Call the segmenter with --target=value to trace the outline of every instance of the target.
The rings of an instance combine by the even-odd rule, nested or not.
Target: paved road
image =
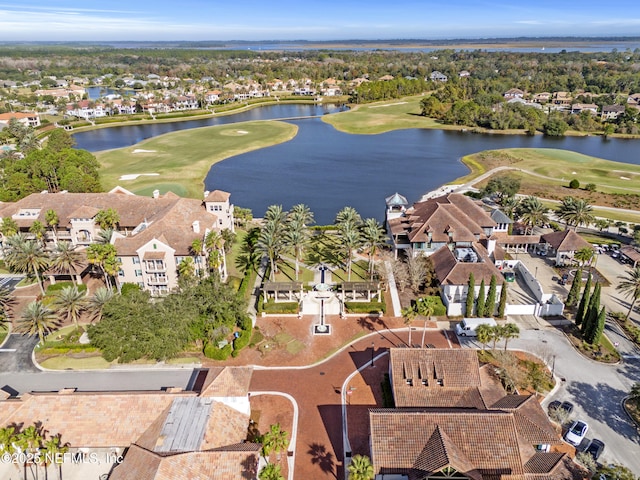
[[[38,336],[25,336],[17,334],[10,334],[0,350],[0,372],[6,373],[15,372],[39,372],[32,362],[32,352],[38,342]]]
[[[563,380],[554,395],[544,400],[545,405],[552,400],[570,400],[575,406],[571,419],[583,419],[591,426],[586,438],[598,438],[604,441],[607,446],[600,461],[620,463],[628,467],[638,475],[640,471],[640,459],[638,447],[640,436],[622,408],[621,404],[634,382],[640,381],[640,359],[630,358],[618,365],[607,365],[595,362],[585,358],[574,350],[562,333],[554,329],[522,332],[521,338],[510,342],[510,346],[535,353],[554,367],[556,376]]]

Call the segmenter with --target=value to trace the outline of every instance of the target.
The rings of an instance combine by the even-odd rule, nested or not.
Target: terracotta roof
[[[95,217],[100,210],[100,209],[94,207],[83,205],[77,209],[72,212],[69,216],[70,219],[87,218],[91,219]]]
[[[442,443],[436,450],[439,455],[439,461],[432,463],[442,464],[444,460],[461,473],[473,477],[476,469],[482,476],[495,474],[497,470],[503,473],[501,479],[522,478],[524,472],[514,419],[511,414],[499,411],[492,412],[461,409],[451,411],[392,409],[372,409],[369,414],[370,420],[372,444],[372,460],[376,473],[411,473],[413,478],[424,478],[425,474],[433,473],[434,464],[427,462],[416,462],[420,458],[425,458],[424,452],[426,445]],[[442,458],[442,450],[451,445],[456,447],[448,450],[446,459]],[[447,438],[444,442],[437,436]],[[421,477],[413,476],[420,473]]]
[[[474,249],[482,261],[478,262],[458,262],[451,250],[445,246],[436,251],[430,258],[431,258],[438,281],[443,285],[463,285],[468,283],[470,273],[473,272],[475,281],[478,284],[484,279],[486,286],[491,281],[491,277],[495,275],[498,286],[503,283],[503,278],[500,272],[490,258],[484,247],[477,243],[473,243]]]
[[[537,452],[528,460],[524,466],[526,473],[535,474],[543,474],[551,472],[565,456],[561,453],[557,452]]]
[[[4,425],[14,424],[33,424],[35,420],[42,422],[50,431],[61,433],[64,442],[68,442],[75,447],[89,446],[94,447],[126,447],[139,438],[152,424],[157,418],[159,413],[165,410],[176,397],[195,396],[195,392],[184,392],[176,393],[156,392],[92,393],[72,393],[68,394],[50,393],[24,394],[19,400],[0,401],[0,423]],[[15,408],[16,403],[20,404],[19,408]]]
[[[232,445],[222,449],[199,452],[191,452],[167,456],[161,456],[136,445],[130,447],[123,463],[115,468],[109,477],[112,480],[173,480],[178,479],[201,480],[224,480],[248,478],[252,479],[257,477],[260,445],[246,443],[239,445]]]
[[[640,253],[635,247],[626,245],[621,248],[620,247],[620,252],[625,256],[629,258],[631,261],[635,262],[639,262],[640,260]]]
[[[230,193],[218,190],[213,190],[215,191],[211,191],[205,198],[204,201],[207,202],[226,202],[230,197]]]
[[[555,430],[548,420],[546,414],[535,397],[530,395],[507,395],[490,407],[492,409],[500,409],[510,411],[514,413],[518,435],[530,444],[557,444],[561,443]]]
[[[13,118],[20,119],[27,118],[31,118],[38,117],[38,113],[20,112],[7,112],[9,113],[4,113],[0,114],[0,121],[7,121],[12,119]]]
[[[541,236],[541,241],[548,243],[556,250],[561,252],[576,251],[586,247],[589,248],[593,248],[592,245],[585,240],[573,230],[567,228],[566,230],[549,233]]]
[[[424,202],[415,203],[403,216],[388,221],[393,234],[406,232],[410,242],[450,242],[472,242],[484,237],[484,228],[491,228],[498,225],[485,210],[469,197],[452,193],[447,195],[430,199]]]
[[[253,370],[252,367],[216,367],[210,368],[204,382],[201,395],[204,396],[223,397],[240,396],[244,397],[248,394],[250,382]]]

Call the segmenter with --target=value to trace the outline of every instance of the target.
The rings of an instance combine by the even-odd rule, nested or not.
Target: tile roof
[[[204,201],[207,202],[226,202],[230,197],[230,193],[218,190],[215,190],[210,192],[205,196]]]
[[[373,409],[369,413],[372,439],[372,459],[376,472],[401,473],[421,474],[421,478],[433,471],[434,464],[426,461],[416,462],[420,458],[426,457],[423,452],[429,443],[438,445],[439,440],[434,440],[434,435],[446,438],[446,442],[437,448],[441,465],[444,460],[442,451],[446,450],[448,464],[463,474],[473,477],[476,469],[483,477],[501,472],[503,479],[514,478],[522,478],[524,473],[514,420],[511,414],[500,411],[457,410],[443,411],[439,410]],[[456,450],[446,447],[454,445]]]
[[[573,230],[569,229],[565,229],[567,230],[548,233],[541,236],[542,241],[550,244],[555,249],[561,252],[572,251],[576,251],[586,247],[592,249],[592,245],[585,240]]]
[[[130,447],[123,463],[115,468],[109,477],[112,480],[174,480],[178,479],[203,480],[255,479],[257,475],[260,445],[256,444],[243,444],[239,445],[231,445],[225,448],[207,451],[182,453],[168,456],[162,456],[136,445]]]
[[[479,243],[474,243],[473,248],[482,261],[476,262],[461,262],[457,261],[453,253],[449,248],[445,246],[439,249],[430,257],[433,264],[437,279],[441,285],[463,285],[467,283],[469,279],[469,274],[473,273],[477,285],[484,279],[486,286],[491,281],[491,277],[495,275],[498,285],[502,284],[503,278],[500,272],[490,258],[485,248]]]
[[[244,397],[248,394],[253,368],[251,367],[211,367],[208,372],[202,387],[202,396],[223,397],[240,396]]]
[[[448,242],[450,239],[455,242],[470,242],[478,240],[484,236],[484,228],[495,227],[497,224],[483,208],[470,198],[460,194],[451,193],[444,196],[433,198],[423,202],[416,203],[406,212],[405,216],[389,220],[389,224],[393,234],[406,232],[411,242],[426,242],[430,240],[436,242]]]
[[[559,444],[561,442],[556,431],[549,422],[546,414],[542,408],[536,397],[529,395],[507,395],[492,405],[490,409],[500,409],[513,412],[519,436],[524,439],[527,443],[534,445],[541,444]]]

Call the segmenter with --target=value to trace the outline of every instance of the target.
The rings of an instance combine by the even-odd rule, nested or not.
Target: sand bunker
[[[367,107],[370,108],[375,108],[386,107],[396,105],[400,105],[408,103],[406,102],[399,102],[395,103],[391,103],[389,104],[378,105]]]
[[[154,153],[157,151],[153,150],[137,149],[136,149],[131,153],[135,154],[140,153]]]
[[[630,179],[629,177],[621,176],[620,175],[620,179],[626,180],[630,180]]]
[[[157,176],[160,174],[156,173],[142,173],[140,174],[131,174],[123,175],[119,177],[119,180],[134,180],[138,178],[140,176]]]
[[[249,133],[248,131],[242,130],[237,130],[236,133],[240,135],[244,135]]]

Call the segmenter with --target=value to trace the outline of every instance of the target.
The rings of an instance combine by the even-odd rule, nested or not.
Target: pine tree
[[[473,273],[469,274],[468,288],[466,300],[466,306],[465,315],[468,317],[472,316],[473,310],[474,299],[475,291],[475,282]]]
[[[566,306],[571,307],[575,305],[578,300],[578,296],[580,291],[581,284],[582,270],[583,269],[579,268],[576,273],[573,280],[571,287],[566,300]]]
[[[503,281],[501,291],[498,310],[498,317],[503,318],[505,314],[507,297],[507,282]]]
[[[605,307],[602,307],[599,312],[597,318],[593,331],[589,338],[586,339],[589,344],[595,345],[599,345],[604,328],[606,319],[606,312]]]
[[[495,311],[496,293],[496,287],[497,281],[495,275],[492,275],[490,282],[490,285],[484,309],[483,317],[492,317]]]
[[[578,309],[575,316],[575,323],[577,327],[583,322],[587,309],[589,303],[591,283],[592,279],[591,274],[589,274],[581,300],[579,304]]]
[[[485,283],[483,278],[481,281],[478,297],[477,300],[476,310],[476,314],[480,317],[484,315],[485,305]]]

